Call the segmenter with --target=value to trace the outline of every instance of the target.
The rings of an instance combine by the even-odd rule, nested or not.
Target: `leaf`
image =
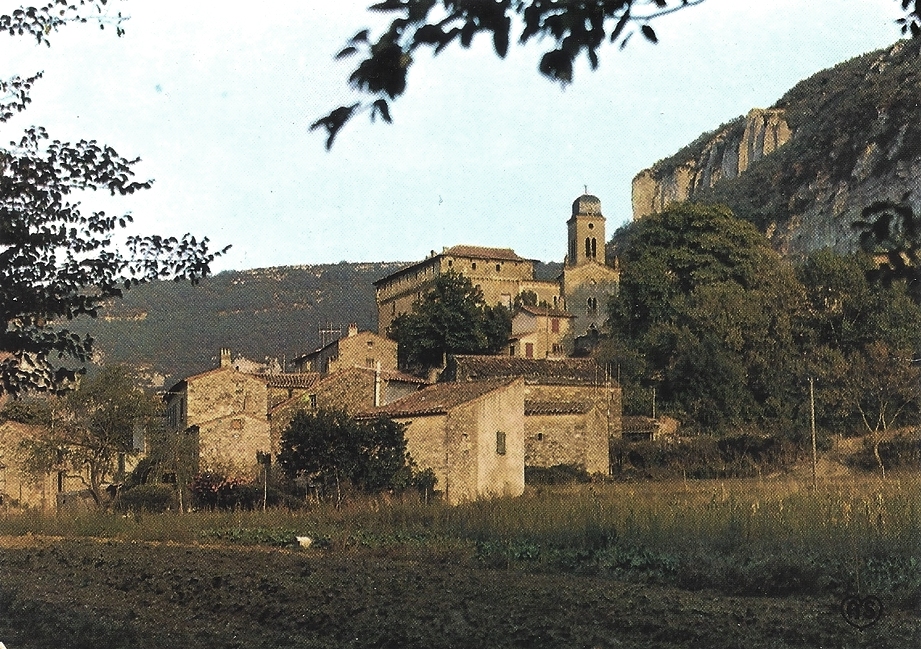
[[[646,39],[653,43],[657,43],[658,41],[656,34],[652,27],[647,24],[641,26],[641,31]]]
[[[357,53],[357,48],[353,46],[347,46],[335,55],[335,60],[340,60],[348,57],[353,55]]]
[[[375,114],[379,113],[384,121],[391,124],[391,118],[388,103],[385,99],[379,99],[372,103],[372,119]]]

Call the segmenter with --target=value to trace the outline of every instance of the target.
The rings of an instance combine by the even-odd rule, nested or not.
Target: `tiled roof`
[[[359,415],[361,417],[372,417],[378,415],[397,417],[447,414],[449,410],[462,404],[471,401],[512,383],[514,379],[495,379],[493,380],[480,381],[461,383],[438,383],[416,392],[391,403]]]
[[[315,385],[321,379],[321,374],[314,372],[308,373],[291,373],[269,374],[254,374],[250,375],[265,382],[268,387],[279,388],[309,388]]]
[[[382,369],[379,374],[383,380],[388,381],[411,383],[423,385],[429,383],[425,379],[395,370],[388,370]],[[374,374],[376,369],[359,365],[354,365],[351,369],[358,370],[367,373]]]
[[[528,261],[515,253],[513,249],[509,248],[498,248],[464,245],[457,245],[442,251],[441,256],[450,256],[470,258],[481,258],[493,260],[508,261]]]
[[[519,311],[530,313],[534,315],[542,316],[555,317],[573,318],[577,317],[567,311],[550,307],[536,306],[530,306],[524,305],[519,307]]]
[[[658,429],[658,422],[648,417],[640,416],[622,416],[621,423],[622,432],[627,433],[655,433]]]
[[[553,415],[576,414],[585,414],[592,410],[593,406],[591,403],[578,401],[533,401],[525,400],[525,415]]]
[[[457,381],[472,381],[499,378],[523,377],[526,383],[535,384],[551,384],[604,385],[606,378],[603,368],[590,358],[534,359],[505,356],[489,356],[455,355],[449,359],[447,376]]]

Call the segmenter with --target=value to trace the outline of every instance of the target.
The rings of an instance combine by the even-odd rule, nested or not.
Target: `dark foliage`
[[[511,314],[503,305],[486,306],[481,289],[473,286],[470,279],[453,271],[438,276],[432,289],[413,305],[412,312],[396,317],[387,334],[398,343],[401,366],[414,370],[439,367],[447,354],[495,354],[502,350],[507,342],[511,331]]]
[[[301,480],[320,498],[334,495],[338,503],[345,493],[350,487],[366,493],[375,493],[391,489],[400,490],[412,485],[414,474],[412,461],[407,452],[403,426],[385,417],[369,420],[356,420],[340,410],[321,409],[315,412],[299,411],[282,434],[278,464],[287,478],[292,481]],[[431,476],[422,476],[420,486],[427,482]]]
[[[582,466],[562,464],[549,467],[525,466],[525,483],[534,485],[541,484],[568,484],[587,483],[592,481],[591,476]]]
[[[455,43],[468,48],[476,35],[482,34],[491,39],[496,55],[504,59],[517,29],[517,42],[523,45],[533,39],[548,41],[552,46],[542,54],[537,67],[541,74],[564,85],[572,82],[575,62],[584,56],[593,70],[600,65],[599,53],[606,43],[618,43],[622,49],[637,30],[651,44],[659,41],[651,22],[658,18],[704,1],[700,0],[614,0],[587,3],[583,0],[503,0],[489,1],[439,0],[382,0],[368,9],[394,16],[388,28],[375,38],[366,28],[353,35],[335,58],[340,59],[360,55],[361,59],[348,79],[350,85],[370,98],[365,101],[337,107],[311,124],[311,130],[322,129],[327,135],[326,146],[329,150],[340,129],[356,114],[367,111],[372,121],[379,117],[386,122],[391,122],[389,103],[406,91],[408,74],[418,50],[429,50],[436,54]],[[921,30],[921,3],[917,0],[899,0],[905,15],[898,22],[903,33],[917,36]]]
[[[119,492],[115,501],[115,508],[120,511],[143,513],[163,513],[176,506],[176,491],[167,485],[141,484]]]
[[[165,278],[197,280],[209,273],[209,265],[221,252],[209,252],[208,240],[192,237],[128,236],[126,253],[112,241],[131,221],[130,214],[110,215],[102,211],[86,214],[81,210],[79,196],[88,190],[124,195],[148,188],[152,182],[135,180],[134,167],[139,159],[130,159],[91,139],[73,143],[52,139],[43,127],[29,127],[19,140],[0,150],[0,391],[15,395],[30,390],[58,392],[69,387],[94,350],[92,336],[76,334],[63,323],[81,315],[95,317],[105,301],[122,296],[124,290],[139,283]],[[86,0],[70,3],[57,0],[40,7],[26,7],[0,17],[0,29],[12,35],[29,35],[48,45],[48,34],[69,22],[87,22],[86,9],[102,10],[106,0]],[[40,75],[27,78],[15,77],[0,83],[0,122],[5,122],[30,103],[29,91]],[[121,16],[114,17],[117,33],[121,34]],[[106,15],[101,16],[99,25],[106,25]]]

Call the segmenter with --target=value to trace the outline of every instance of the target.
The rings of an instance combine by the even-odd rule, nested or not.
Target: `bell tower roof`
[[[601,207],[601,202],[598,197],[586,193],[578,197],[572,204],[572,216],[602,216]]]

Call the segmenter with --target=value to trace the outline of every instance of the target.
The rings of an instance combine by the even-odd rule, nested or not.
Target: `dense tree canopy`
[[[658,392],[660,412],[666,410],[682,419],[692,431],[723,432],[745,428],[780,431],[806,431],[804,396],[809,376],[816,380],[818,422],[822,428],[839,432],[876,432],[907,421],[921,408],[919,371],[910,360],[921,345],[917,324],[921,319],[921,308],[911,299],[905,280],[873,281],[875,266],[867,256],[840,256],[828,251],[815,252],[796,266],[777,255],[751,224],[735,218],[729,210],[720,206],[680,204],[627,226],[614,236],[622,269],[620,293],[610,305],[611,340],[602,348],[603,361],[617,366],[628,396],[627,406],[649,413],[649,402],[640,396],[654,387]]]
[[[129,214],[110,215],[102,211],[84,212],[79,197],[87,191],[103,191],[113,195],[126,195],[150,187],[151,180],[135,180],[134,167],[138,160],[126,158],[96,140],[83,140],[73,143],[54,139],[41,127],[30,127],[10,147],[0,149],[0,393],[18,394],[29,390],[61,390],[69,385],[80,365],[89,360],[93,350],[93,338],[72,333],[63,323],[80,315],[96,316],[98,308],[108,299],[120,297],[125,289],[140,282],[165,278],[197,280],[209,272],[209,265],[220,252],[209,252],[208,240],[192,237],[130,236],[122,247],[114,239],[132,220]],[[0,28],[12,35],[28,35],[47,45],[49,34],[68,23],[95,20],[102,26],[113,22],[117,33],[121,34],[121,15],[111,16],[105,12],[106,0],[82,0],[75,2],[54,1],[40,7],[25,7],[0,17]],[[26,108],[32,86],[41,73],[28,77],[15,76],[0,83],[0,124]]]
[[[282,434],[278,464],[289,479],[304,479],[313,485],[319,495],[336,493],[337,500],[341,500],[343,490],[348,486],[370,493],[409,486],[412,476],[412,462],[407,452],[403,426],[385,417],[364,421],[357,420],[340,410],[321,409],[315,412],[299,411]]]
[[[104,489],[109,480],[117,473],[119,456],[129,456],[135,453],[133,443],[135,430],[144,431],[159,418],[159,402],[139,389],[129,371],[122,367],[107,367],[96,377],[82,381],[79,387],[62,398],[51,402],[50,420],[41,435],[23,442],[28,456],[27,464],[35,472],[63,471],[80,478],[95,501],[100,506],[105,504]]]
[[[537,67],[542,75],[565,84],[572,81],[575,61],[584,55],[593,70],[599,66],[599,52],[606,43],[619,43],[622,48],[637,29],[649,41],[658,42],[652,23],[661,16],[699,4],[705,0],[383,0],[370,6],[370,10],[394,16],[388,28],[375,38],[367,28],[355,34],[336,58],[361,55],[359,63],[349,77],[349,83],[372,99],[336,108],[313,124],[312,129],[323,128],[327,134],[326,147],[331,147],[335,137],[346,122],[360,112],[369,111],[372,120],[379,116],[385,121],[390,121],[390,102],[404,93],[414,54],[420,50],[430,49],[436,54],[455,43],[468,48],[476,35],[484,34],[492,40],[497,56],[504,59],[517,31],[517,41],[523,45],[532,39],[544,39],[553,44],[541,57]],[[904,15],[899,21],[902,32],[917,36],[921,31],[921,0],[894,0],[901,4]]]
[[[413,304],[412,311],[395,318],[387,334],[398,343],[401,365],[416,370],[440,366],[446,354],[494,354],[505,347],[511,331],[511,318],[509,310],[502,305],[486,306],[481,290],[473,285],[470,279],[453,271],[438,276],[432,289]]]

